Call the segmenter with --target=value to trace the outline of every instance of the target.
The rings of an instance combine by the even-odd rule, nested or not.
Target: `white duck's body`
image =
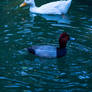
[[[71,4],[71,1],[73,0],[61,1],[57,1],[45,4],[39,7],[36,7],[34,0],[31,0],[29,4],[30,4],[30,12],[34,13],[45,14],[66,14],[67,13],[69,8]],[[26,0],[25,1],[27,4]]]

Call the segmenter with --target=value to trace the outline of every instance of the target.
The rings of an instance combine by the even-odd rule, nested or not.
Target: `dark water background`
[[[21,9],[17,6],[23,1],[21,0],[0,0],[0,92],[92,92],[92,5],[90,1],[89,3],[90,0],[86,3],[81,2],[78,1],[80,0],[73,0],[72,3],[71,7],[67,15],[63,18],[61,17],[63,16],[55,15],[45,15],[41,16],[41,15],[34,16],[29,12],[28,7],[26,7]],[[66,32],[70,35],[73,40],[70,40],[67,46],[68,53],[65,57],[58,59],[47,59],[36,57],[32,55],[25,52],[24,48],[28,47],[32,45],[49,44],[58,45],[58,40],[59,36],[62,32]],[[36,0],[36,5],[39,6],[43,4],[55,0]]]

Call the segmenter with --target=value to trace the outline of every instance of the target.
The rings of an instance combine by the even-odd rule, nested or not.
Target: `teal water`
[[[68,13],[68,14],[63,17],[58,15],[40,15],[34,16],[29,12],[28,7],[22,8],[22,9],[17,6],[23,1],[17,0],[11,0],[13,1],[7,0],[1,0],[0,3],[0,92],[92,92],[92,39],[92,11],[91,13],[92,6],[85,3],[84,4],[73,0],[72,5]],[[68,52],[66,56],[59,59],[52,59],[40,58],[32,55],[26,52],[24,49],[32,45],[49,44],[58,45],[58,40],[59,36],[62,32],[66,32],[71,36],[72,40],[69,41],[67,45],[67,50]],[[39,6],[50,1],[44,1],[46,0],[41,1],[37,0],[36,2],[37,6]]]

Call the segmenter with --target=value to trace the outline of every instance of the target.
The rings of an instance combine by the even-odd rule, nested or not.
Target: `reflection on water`
[[[54,21],[58,23],[67,23],[65,24],[69,23],[68,24],[70,23],[69,17],[65,15],[64,16],[60,15],[42,15],[40,16],[44,18],[48,21]]]
[[[90,11],[92,7],[90,6],[78,4],[75,2],[73,2],[72,6],[68,14],[63,17],[59,15],[33,15],[29,13],[28,9],[25,8],[21,9],[12,6],[19,3],[20,2],[11,1],[13,2],[7,1],[1,1],[0,6],[1,13],[0,14],[0,88],[1,86],[0,92],[52,92],[64,92],[68,91],[75,92],[75,91],[82,92],[91,92],[92,76],[91,70],[92,66],[92,45],[91,47],[92,41],[91,37],[92,33],[92,15]],[[23,49],[33,45],[47,44],[58,45],[58,38],[60,34],[65,31],[75,40],[70,40],[67,46],[68,53],[65,57],[58,59],[48,59],[40,58],[30,54]]]

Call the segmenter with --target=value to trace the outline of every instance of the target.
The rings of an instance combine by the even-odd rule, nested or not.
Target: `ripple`
[[[40,15],[32,16],[29,12],[27,8],[20,8],[16,6],[17,5],[22,2],[20,0],[14,1],[4,0],[6,1],[0,1],[0,8],[1,12],[0,17],[1,17],[0,38],[1,36],[0,43],[0,76],[0,83],[0,87],[5,89],[1,92],[5,92],[6,90],[10,92],[16,91],[33,92],[69,92],[77,92],[75,91],[82,92],[91,92],[91,80],[90,82],[92,75],[91,71],[92,59],[91,60],[92,53],[91,39],[92,31],[92,27],[91,23],[92,19],[89,12],[87,5],[78,5],[77,1],[72,2],[76,5],[72,6],[68,13],[63,17],[58,15]],[[33,45],[47,44],[51,44],[57,46],[58,44],[58,39],[60,35],[62,32],[66,32],[69,34],[71,38],[67,45],[67,52],[68,52],[66,56],[58,59],[46,59],[34,56],[33,56],[23,49]],[[42,0],[41,4],[42,3],[44,3],[44,0]],[[15,6],[13,6],[13,2],[14,4]]]
[[[6,77],[0,76],[1,81],[3,79],[8,79]]]
[[[71,44],[75,45],[76,49],[81,50],[79,51],[84,51],[88,53],[88,52],[91,53],[91,48],[81,44],[77,43],[73,43]]]
[[[89,79],[91,77],[87,76],[82,76],[81,74],[78,78],[82,80],[85,79]]]
[[[9,34],[11,33],[7,34],[5,35],[7,36],[13,36],[13,34]]]
[[[12,85],[10,86],[5,86],[3,87],[12,88],[16,88],[17,86],[17,88],[21,86],[16,85]]]
[[[22,33],[26,34],[24,33],[30,33],[32,31],[30,29],[26,29],[24,30],[16,32],[19,34],[24,34]]]

